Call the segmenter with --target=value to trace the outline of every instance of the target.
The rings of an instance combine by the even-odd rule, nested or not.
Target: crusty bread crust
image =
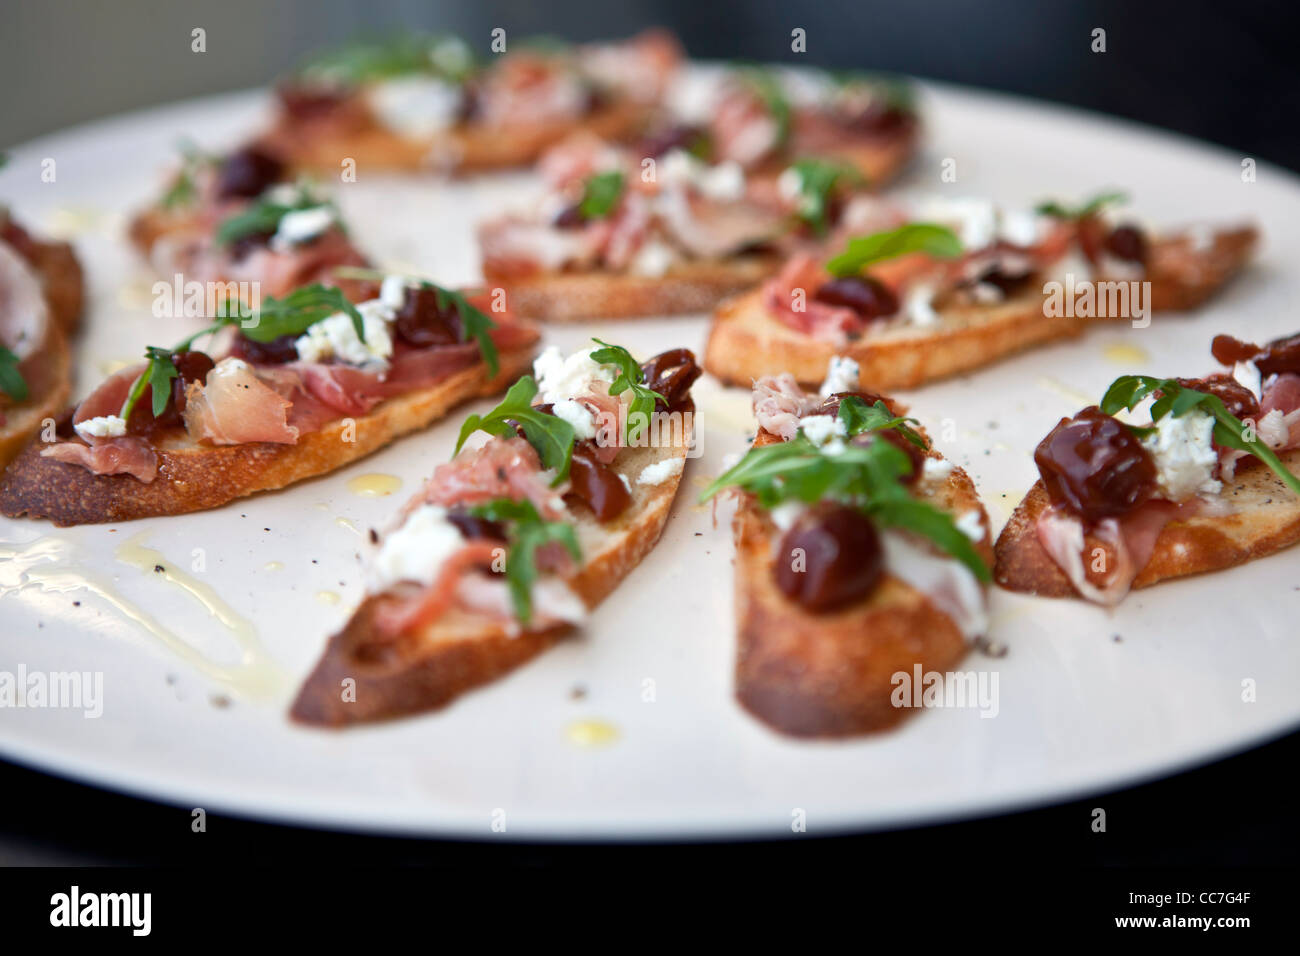
[[[432,387],[392,398],[377,405],[368,415],[338,419],[288,445],[264,442],[222,446],[195,443],[180,427],[160,444],[158,476],[148,485],[129,475],[97,475],[82,467],[40,456],[44,443],[32,442],[0,477],[0,511],[10,517],[48,518],[59,526],[122,521],[155,516],[182,514],[217,507],[249,494],[281,488],[307,478],[329,473],[445,416],[452,407],[472,398],[492,395],[527,369],[534,351],[530,348],[499,352],[500,372],[491,378],[482,362],[456,373]]]
[[[724,302],[716,309],[703,359],[704,368],[725,382],[747,386],[757,377],[789,371],[805,387],[820,385],[831,356],[848,356],[860,364],[862,387],[880,391],[907,388],[983,366],[1004,356],[1041,343],[1080,334],[1087,320],[1072,317],[1044,315],[1043,296],[1036,291],[993,307],[965,305],[940,311],[937,325],[926,327],[904,324],[884,326],[842,346],[805,335],[772,318],[758,289]]]
[[[43,420],[55,418],[66,405],[71,391],[71,357],[66,338],[58,328],[51,327],[46,345],[38,357],[43,367],[33,379],[38,379],[44,385],[37,396],[21,404],[0,408],[3,418],[0,422],[0,469],[5,468],[33,438],[41,430]]]
[[[1216,231],[1210,244],[1205,249],[1197,248],[1190,236],[1183,234],[1156,239],[1152,244],[1148,256],[1145,280],[1150,282],[1150,308],[1154,311],[1190,310],[1199,307],[1244,269],[1258,244],[1258,230],[1252,226]],[[1101,316],[1097,321],[1109,321],[1117,318],[1127,320],[1129,316]],[[1121,277],[1100,275],[1096,279],[1123,281]]]
[[[781,264],[778,256],[767,254],[751,254],[727,260],[688,262],[673,266],[660,278],[608,272],[564,272],[517,278],[484,270],[487,283],[505,288],[510,309],[523,317],[563,323],[593,318],[612,319],[705,312],[725,297],[751,287],[774,274]]]
[[[1276,552],[1300,541],[1300,500],[1262,463],[1241,470],[1233,481],[1226,483],[1220,498],[1236,510],[1230,515],[1202,515],[1170,523],[1159,533],[1151,559],[1133,581],[1133,588],[1147,587],[1168,579],[1224,569]],[[1050,503],[1040,479],[1019,504],[998,538],[995,548],[995,581],[1005,589],[1050,597],[1078,596],[1074,586],[1043,548],[1037,536],[1036,521]],[[1293,473],[1300,472],[1300,448],[1279,457]],[[1085,535],[1085,555],[1091,555],[1094,548],[1111,549],[1091,535]],[[1089,580],[1098,585],[1105,575],[1091,571],[1091,561],[1085,561]]]
[[[485,614],[454,609],[421,631],[396,641],[382,639],[374,624],[375,611],[391,596],[367,596],[341,632],[332,637],[319,663],[303,685],[290,713],[299,722],[333,727],[401,716],[441,708],[463,693],[495,679],[531,659],[574,629],[569,625],[527,629],[512,634],[510,623]],[[600,603],[654,547],[662,532],[681,479],[680,475],[656,486],[640,485],[635,480],[645,466],[668,457],[685,458],[686,448],[631,449],[621,453],[613,468],[628,477],[633,495],[633,505],[611,522],[601,526],[583,505],[570,506],[577,518],[584,563],[567,583],[590,609]],[[355,681],[354,699],[344,701],[342,692],[346,678]]]
[[[515,125],[506,129],[463,123],[428,141],[408,140],[376,124],[337,135],[321,135],[321,127],[282,125],[264,136],[265,144],[287,160],[296,170],[337,174],[344,159],[353,159],[359,169],[407,172],[438,170],[474,172],[530,165],[549,147],[578,131],[589,131],[604,139],[623,140],[643,131],[657,111],[654,106],[621,99],[601,106],[580,119],[531,125]]]
[[[31,264],[40,277],[44,294],[52,317],[65,335],[70,337],[79,327],[83,311],[85,295],[83,271],[70,243],[38,240],[33,243]]]
[[[833,613],[813,615],[786,598],[774,584],[774,568],[780,532],[751,498],[742,499],[732,526],[736,547],[735,590],[737,627],[736,695],[742,706],[776,731],[800,737],[832,737],[888,730],[906,716],[909,710],[891,705],[892,675],[920,665],[923,671],[949,671],[963,658],[969,646],[957,625],[922,592],[888,573],[866,601]],[[987,517],[970,477],[956,466],[946,480],[925,482],[919,493],[932,504],[956,515],[978,509],[985,530],[977,549],[987,562],[992,560]]]

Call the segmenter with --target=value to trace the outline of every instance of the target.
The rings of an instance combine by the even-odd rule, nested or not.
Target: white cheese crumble
[[[464,538],[458,529],[446,520],[447,510],[442,506],[426,504],[414,510],[400,527],[385,537],[371,565],[371,579],[377,590],[385,589],[401,581],[410,581],[431,586],[447,558],[464,547]]]
[[[1261,373],[1254,361],[1236,362],[1233,371],[1233,377],[1236,382],[1251,391],[1257,399],[1262,398],[1263,383]]]
[[[1002,214],[999,236],[1006,241],[1019,246],[1026,247],[1037,245],[1042,239],[1045,232],[1045,218],[1030,210],[1011,210]]]
[[[1213,469],[1219,459],[1211,441],[1214,419],[1204,412],[1194,410],[1178,417],[1167,415],[1155,423],[1155,433],[1142,439],[1142,443],[1154,459],[1157,470],[1157,484],[1166,497],[1173,501],[1181,501],[1199,493],[1218,493],[1221,489],[1221,483],[1213,477]]]
[[[318,362],[334,358],[353,365],[385,364],[393,353],[393,343],[389,328],[393,313],[379,300],[370,300],[356,306],[363,318],[364,342],[358,337],[351,317],[344,312],[335,313],[310,326],[305,334],[296,340],[295,346],[301,361]]]
[[[82,437],[89,438],[119,437],[126,434],[126,421],[116,415],[94,417],[75,424],[74,428]]]
[[[831,356],[829,363],[826,377],[820,389],[819,394],[824,397],[840,392],[858,391],[860,372],[859,364],[848,356]]]
[[[933,307],[933,299],[937,290],[931,285],[922,283],[913,287],[906,293],[903,305],[903,312],[914,325],[925,327],[936,325],[939,320],[939,315]]]
[[[595,417],[586,405],[572,399],[565,399],[555,403],[552,410],[555,416],[568,423],[574,430],[577,439],[593,439],[597,433]]]
[[[967,251],[983,248],[993,243],[998,237],[999,219],[996,206],[990,201],[976,198],[960,198],[950,199],[930,197],[920,202],[912,217],[915,222],[934,222],[952,227]]]
[[[721,201],[736,200],[743,197],[745,190],[745,176],[743,168],[735,161],[727,161],[711,166],[703,162],[684,150],[676,147],[660,160],[658,176],[661,184],[666,186],[677,185],[693,187],[704,196]]]
[[[922,477],[928,480],[947,480],[951,475],[955,467],[952,462],[941,458],[932,458],[926,457],[922,467]]]
[[[847,427],[844,421],[837,416],[825,415],[809,415],[800,419],[799,428],[816,447],[824,448],[829,452],[833,452],[843,447],[843,440],[847,435]]]
[[[407,291],[410,281],[406,276],[398,275],[388,275],[383,279],[378,300],[386,308],[394,313],[402,308],[406,301]]]
[[[972,509],[959,516],[954,523],[956,527],[973,542],[979,542],[984,536],[981,512],[977,509]]]
[[[791,500],[782,503],[772,508],[769,512],[769,516],[774,524],[782,531],[789,530],[804,512],[808,506],[801,501]]]
[[[211,376],[221,377],[237,373],[251,368],[247,362],[235,357],[226,357],[216,363],[214,367],[208,374]]]
[[[332,226],[336,219],[335,212],[330,206],[322,205],[285,213],[280,219],[276,231],[269,243],[272,250],[279,252],[286,251],[296,245],[305,243],[320,236]]]
[[[657,486],[682,473],[685,462],[684,458],[673,456],[647,466],[643,469],[637,479],[638,484]]]
[[[414,140],[429,139],[456,122],[461,102],[461,89],[457,86],[429,76],[411,76],[389,80],[375,85],[368,93],[368,102],[372,112],[383,126],[402,137]]]
[[[596,349],[580,350],[564,359],[556,346],[550,346],[541,353],[534,362],[534,374],[538,384],[541,403],[557,404],[564,400],[592,392],[598,383],[611,384],[617,376],[614,368],[594,361],[591,356]]]
[[[629,265],[629,271],[635,275],[654,278],[662,277],[677,259],[677,254],[671,246],[659,239],[650,239],[638,250]]]

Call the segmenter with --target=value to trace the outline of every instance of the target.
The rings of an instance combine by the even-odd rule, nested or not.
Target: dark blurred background
[[[461,3],[412,0],[6,0],[0,6],[0,147],[98,116],[185,97],[261,85],[306,50],[367,30],[405,24],[456,31],[485,53],[491,29],[503,26],[512,37],[543,33],[579,40],[619,36],[653,24],[672,28],[695,57],[773,60],[897,71],[1084,106],[1161,126],[1300,170],[1300,59],[1295,50],[1300,7],[1294,0],[1255,0],[1249,3],[1106,0],[925,0],[887,3],[876,0],[617,0],[613,2],[482,0]],[[798,26],[807,32],[807,54],[792,54],[789,35]],[[207,53],[192,53],[189,38],[195,26],[207,30]],[[1106,30],[1106,53],[1091,52],[1092,30]]]

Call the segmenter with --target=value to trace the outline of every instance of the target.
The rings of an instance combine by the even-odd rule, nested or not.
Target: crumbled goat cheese
[[[126,434],[126,421],[116,415],[94,417],[75,424],[74,428],[82,437],[89,438],[119,437]]]
[[[847,427],[844,421],[837,416],[825,415],[809,415],[800,419],[799,428],[809,440],[816,446],[824,448],[830,453],[843,447],[843,440],[847,435]]]
[[[637,480],[638,484],[657,486],[682,473],[684,467],[685,459],[673,456],[647,466],[642,470]]]
[[[981,512],[977,509],[972,509],[959,516],[955,522],[955,526],[972,541],[977,542],[983,538],[984,532]]]
[[[285,213],[280,219],[275,233],[269,243],[270,248],[277,252],[287,251],[294,246],[315,239],[329,229],[336,219],[334,210],[330,206],[322,205]]]
[[[860,369],[857,362],[846,356],[832,356],[829,362],[827,374],[819,393],[822,397],[826,397],[836,393],[857,391],[859,385]]]
[[[808,506],[801,501],[794,500],[780,503],[769,511],[769,516],[774,524],[781,530],[785,531],[792,527]]]
[[[568,423],[574,430],[577,439],[590,439],[596,436],[596,426],[595,417],[587,406],[572,399],[564,399],[554,403],[552,411],[555,416]]]
[[[677,254],[671,246],[657,239],[651,239],[638,250],[629,265],[629,271],[635,275],[653,278],[662,277],[677,259]]]
[[[906,293],[903,310],[912,323],[919,326],[927,327],[938,323],[939,317],[932,304],[936,289],[931,285],[922,283],[915,286]]]
[[[400,275],[388,275],[383,279],[378,300],[386,308],[395,313],[404,306],[410,281],[407,277]]]
[[[922,475],[924,479],[946,481],[951,475],[955,467],[952,462],[941,458],[932,458],[926,457],[922,467]]]
[[[1262,397],[1263,384],[1261,373],[1254,361],[1236,362],[1233,371],[1233,377],[1236,382],[1251,391],[1258,400]]]
[[[1026,247],[1037,245],[1041,240],[1045,231],[1045,218],[1030,210],[1010,210],[1002,214],[999,237],[1015,245]]]
[[[614,368],[594,361],[591,356],[596,349],[579,350],[564,359],[556,346],[550,346],[541,353],[534,362],[534,374],[539,387],[539,396],[542,403],[558,403],[564,400],[592,392],[597,384],[611,384],[617,376]]]
[[[459,529],[446,520],[448,510],[442,506],[425,504],[413,511],[402,525],[384,538],[371,566],[371,578],[375,590],[383,590],[401,581],[411,581],[426,585],[432,585],[446,560],[464,547],[464,539]]]
[[[735,200],[743,197],[745,190],[745,175],[742,167],[734,161],[727,161],[711,166],[703,162],[684,150],[678,148],[672,150],[660,160],[659,177],[660,184],[692,186],[704,196],[720,201]]]
[[[998,214],[996,206],[988,200],[969,198],[947,199],[932,197],[921,202],[912,217],[914,221],[935,222],[952,226],[967,251],[983,248],[993,243],[998,235]]]
[[[461,105],[462,95],[459,87],[433,77],[423,76],[413,76],[389,80],[375,85],[368,93],[369,106],[381,124],[398,135],[413,140],[429,139],[455,122]]]
[[[1154,459],[1157,470],[1157,484],[1166,497],[1173,501],[1181,501],[1199,493],[1218,493],[1221,489],[1221,483],[1213,477],[1213,470],[1218,461],[1218,455],[1210,442],[1215,420],[1204,412],[1194,410],[1178,417],[1167,415],[1155,423],[1155,433],[1142,439],[1142,443]]]
[[[358,338],[351,317],[345,313],[335,313],[310,326],[305,334],[294,342],[301,361],[317,362],[335,358],[352,365],[385,364],[393,353],[393,343],[388,324],[393,317],[392,312],[379,300],[370,300],[356,306],[362,316],[365,340]]]

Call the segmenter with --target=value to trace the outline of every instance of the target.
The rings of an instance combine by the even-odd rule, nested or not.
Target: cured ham
[[[242,361],[227,359],[208,372],[205,384],[191,383],[186,394],[186,405],[183,415],[186,430],[194,440],[217,445],[226,445],[256,442],[293,443],[299,438],[299,429],[288,424],[288,413],[293,403],[274,388],[261,381],[253,367]]]
[[[566,482],[554,488],[543,473],[537,452],[526,440],[517,437],[490,441],[478,449],[464,452],[448,463],[438,466],[423,488],[417,501],[429,504],[473,506],[502,498],[531,502],[542,516],[552,519],[561,517],[565,512],[563,495],[567,489]]]
[[[128,474],[147,484],[155,479],[158,469],[157,455],[152,446],[144,439],[130,436],[122,436],[108,439],[100,439],[89,445],[71,441],[52,444],[41,450],[41,457],[80,466],[97,475]]]

